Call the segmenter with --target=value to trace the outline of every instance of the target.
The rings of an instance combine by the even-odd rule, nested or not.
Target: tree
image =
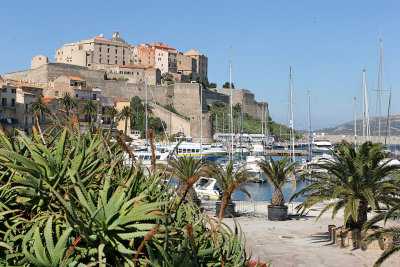
[[[215,83],[210,83],[209,86],[209,88],[217,88],[217,84]],[[228,84],[229,84],[229,83],[228,82]],[[229,86],[228,85],[228,87],[229,87]]]
[[[46,114],[50,114],[50,110],[49,106],[45,103],[43,102],[41,97],[36,97],[34,102],[33,102],[29,104],[28,113],[30,113],[34,115],[36,120],[37,127],[40,133],[43,143],[45,143],[44,137],[40,127],[39,117],[45,116]]]
[[[118,111],[115,106],[109,106],[108,108],[107,106],[106,114],[110,116],[111,120],[111,129],[113,128],[116,116],[118,115]]]
[[[202,159],[196,159],[192,157],[182,156],[183,157],[172,158],[169,165],[161,165],[160,167],[165,170],[167,174],[172,175],[180,181],[178,186],[177,193],[183,200],[188,194],[191,199],[198,199],[197,194],[194,189],[193,185],[201,176],[206,174],[207,163],[203,162]]]
[[[219,221],[221,221],[224,216],[226,209],[227,205],[232,202],[231,196],[234,190],[240,190],[246,194],[250,199],[251,197],[249,192],[242,187],[251,181],[253,177],[250,173],[246,173],[247,170],[242,166],[235,171],[233,166],[233,162],[230,162],[226,167],[222,165],[218,165],[214,163],[210,163],[210,168],[207,170],[208,176],[215,178],[221,187],[223,191],[223,198],[221,210],[219,216]]]
[[[156,117],[150,117],[149,120],[149,125],[152,130],[153,128],[153,132],[156,133],[163,132],[163,131],[166,126],[165,124],[160,118]]]
[[[68,118],[70,118],[70,111],[74,111],[73,110],[78,108],[77,99],[71,96],[69,92],[67,92],[63,94],[63,97],[59,98],[58,101],[59,105],[65,108],[66,112]]]
[[[306,201],[296,207],[298,210],[302,209],[302,213],[308,208],[322,201],[332,201],[321,212],[319,217],[329,209],[333,209],[332,217],[334,217],[340,209],[344,208],[344,225],[352,230],[361,230],[367,219],[368,204],[373,210],[381,203],[391,206],[397,204],[398,200],[395,195],[400,193],[399,187],[395,185],[394,179],[388,179],[392,173],[400,171],[400,165],[389,164],[391,160],[386,161],[387,153],[382,150],[383,145],[378,143],[366,142],[356,151],[352,145],[343,140],[343,145],[336,148],[338,152],[334,152],[337,161],[326,159],[315,165],[329,172],[326,174],[312,174],[312,177],[319,179],[307,187],[294,194],[291,199],[301,196],[306,198]],[[305,176],[302,175],[299,180],[303,180]]]
[[[287,182],[289,178],[293,177],[294,182],[296,181],[294,177],[295,172],[295,168],[298,164],[297,162],[289,163],[289,158],[285,157],[281,160],[275,162],[271,156],[269,158],[270,163],[264,160],[259,163],[259,165],[262,170],[266,175],[269,182],[273,184],[275,188],[271,201],[271,205],[276,206],[283,206],[285,203],[284,196],[281,190],[282,186]]]
[[[223,86],[223,88],[229,88],[230,86],[229,87],[229,82],[226,82]],[[232,85],[233,90],[235,88],[233,82]]]
[[[125,136],[128,136],[127,133],[128,120],[131,119],[133,119],[134,114],[132,109],[131,106],[124,106],[120,112],[118,116],[119,120],[125,120]]]
[[[174,77],[173,74],[169,73],[170,72],[166,72],[162,74],[162,78],[166,81],[173,81]]]
[[[375,262],[374,266],[379,266],[387,259],[395,253],[400,251],[400,242],[397,240],[400,240],[400,227],[393,226],[388,228],[381,228],[365,238],[363,243],[368,244],[375,240],[379,240],[383,238],[393,238],[393,242],[387,247],[381,255],[379,259]],[[379,214],[374,217],[365,224],[363,228],[364,233],[375,224],[380,221],[384,221],[385,225],[388,219],[395,219],[400,217],[400,204],[396,204],[387,211]]]
[[[82,110],[83,114],[85,114],[88,118],[89,122],[89,126],[91,124],[93,116],[95,120],[98,110],[98,104],[96,103],[92,100],[88,100],[83,106]]]

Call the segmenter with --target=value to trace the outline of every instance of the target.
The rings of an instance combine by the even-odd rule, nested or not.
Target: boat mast
[[[240,161],[242,161],[243,157],[243,150],[242,143],[243,127],[243,114],[244,106],[243,108],[244,102],[244,93],[242,88],[242,97],[241,114],[241,121],[240,138],[240,142],[241,152]]]
[[[202,141],[203,127],[202,120],[203,104],[203,100],[202,96],[203,88],[201,82],[200,85],[200,159],[202,159]]]
[[[290,136],[292,148],[292,162],[295,162],[295,158],[294,143],[294,128],[293,103],[293,99],[292,84],[291,67],[290,68],[290,79],[289,83],[290,95]]]
[[[362,88],[362,95],[363,101],[362,106],[363,110],[362,122],[362,128],[363,142],[367,141],[366,140],[365,131],[366,125],[366,121],[365,119],[366,115],[365,98],[365,69],[363,69],[363,73]]]
[[[148,147],[148,94],[147,81],[147,77],[145,80],[145,129],[146,143],[146,147]]]
[[[392,90],[390,89],[389,101],[387,117],[386,136],[385,134],[385,147],[387,144],[387,140],[386,140],[389,135],[389,141],[388,141],[390,144],[390,121],[391,105],[391,98]]]
[[[310,108],[310,90],[307,91],[308,103],[308,121],[309,137],[309,146],[308,144],[309,150],[309,160],[311,160],[312,156],[312,140],[311,129],[311,125]]]
[[[378,125],[379,141],[381,141],[381,113],[382,95],[382,40],[380,37],[380,57],[379,70],[378,85],[379,103],[379,116]]]
[[[357,120],[356,115],[356,97],[354,97],[354,109],[353,113],[354,117],[354,140],[355,150],[357,150],[357,140],[356,125],[356,118]]]
[[[229,83],[230,95],[230,126],[231,144],[231,155],[232,159],[229,160],[233,160],[233,124],[233,118],[232,105],[233,99],[232,82],[232,69],[231,52],[231,47],[230,49],[230,55],[229,64],[230,68],[229,73],[230,79]]]

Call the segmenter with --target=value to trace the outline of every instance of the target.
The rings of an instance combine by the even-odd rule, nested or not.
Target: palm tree
[[[192,200],[197,200],[197,194],[193,188],[193,184],[203,175],[207,175],[206,170],[208,165],[201,159],[196,159],[192,157],[182,156],[183,157],[172,158],[169,165],[165,165],[159,166],[166,171],[167,175],[171,175],[179,180],[179,186],[178,184],[177,194],[183,199],[188,195]]]
[[[35,116],[37,127],[41,136],[43,143],[45,143],[44,139],[43,134],[40,127],[39,117],[41,117],[47,114],[50,114],[50,110],[49,106],[45,103],[43,102],[41,97],[36,97],[35,101],[29,104],[29,107],[27,111]]]
[[[332,160],[322,160],[321,163],[316,164],[318,167],[328,171],[328,174],[312,174],[312,177],[319,179],[307,187],[294,194],[291,199],[301,196],[308,199],[297,207],[298,211],[302,209],[302,213],[308,208],[322,201],[332,201],[320,213],[319,217],[329,209],[333,209],[332,217],[333,219],[340,209],[344,208],[344,225],[350,228],[350,230],[361,230],[367,219],[368,204],[374,210],[380,203],[392,206],[399,202],[396,196],[400,191],[394,180],[389,178],[393,173],[400,170],[400,165],[390,164],[390,160],[386,160],[388,154],[382,150],[383,145],[366,141],[357,152],[350,143],[343,141],[343,145],[337,148],[338,152],[333,152],[338,161]],[[305,176],[300,176],[301,181]]]
[[[96,103],[92,100],[88,100],[83,106],[82,110],[83,114],[84,114],[88,117],[89,121],[89,126],[91,123],[93,115],[95,117],[98,111],[98,104]]]
[[[387,259],[395,253],[400,251],[400,227],[391,227],[387,228],[381,228],[365,238],[363,243],[368,244],[375,240],[390,237],[394,239],[391,245],[387,247],[381,255],[379,259],[375,262],[374,266],[379,266]],[[379,214],[374,217],[365,224],[363,228],[364,233],[376,223],[383,220],[386,225],[387,219],[394,219],[400,217],[400,203],[391,208],[387,211]]]
[[[224,217],[227,206],[232,203],[231,194],[236,190],[240,190],[246,194],[250,199],[251,197],[250,193],[243,188],[243,186],[251,181],[253,176],[245,171],[248,171],[242,166],[235,171],[233,166],[233,162],[230,162],[226,167],[222,165],[217,165],[211,162],[210,167],[207,171],[208,175],[216,179],[218,183],[221,187],[223,191],[223,197],[222,206],[219,215],[219,222],[221,222],[223,217]]]
[[[73,110],[78,108],[78,106],[76,98],[72,97],[69,92],[67,92],[62,95],[64,96],[58,99],[58,103],[65,108],[68,119],[70,116],[70,111],[74,111]]]
[[[118,116],[119,120],[125,120],[125,136],[127,136],[127,131],[128,121],[129,119],[133,119],[133,115],[134,115],[132,108],[129,106],[124,106],[120,112]]]
[[[107,106],[106,114],[110,116],[111,120],[111,129],[112,129],[114,125],[114,121],[117,115],[118,115],[118,111],[115,106],[109,106],[108,108]]]
[[[284,206],[285,202],[284,196],[281,190],[282,187],[292,176],[295,183],[296,181],[294,177],[295,172],[295,168],[298,164],[297,162],[289,163],[289,158],[285,156],[282,160],[276,161],[270,156],[270,162],[264,161],[266,160],[260,162],[259,165],[262,170],[266,175],[269,182],[273,183],[275,190],[272,196],[271,203],[272,206]]]

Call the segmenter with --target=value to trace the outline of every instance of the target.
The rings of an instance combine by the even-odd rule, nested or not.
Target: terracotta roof
[[[147,47],[140,46],[136,46],[139,51],[148,52],[154,52],[155,50],[155,49]]]
[[[152,46],[156,46],[161,47],[168,49],[173,49],[173,48],[167,45],[160,42],[157,42],[149,44]]]
[[[190,50],[183,55],[194,56],[202,56],[204,55],[196,50],[192,49]]]
[[[74,76],[70,76],[64,75],[62,76],[65,77],[71,80],[78,81],[85,81],[85,80],[79,77]]]
[[[52,100],[57,98],[53,97],[51,98],[42,98],[42,100],[44,103],[48,103],[52,101]]]
[[[159,68],[146,68],[146,70],[157,70]]]
[[[114,97],[114,101],[115,103],[118,102],[131,102],[129,100],[119,97]]]
[[[139,66],[125,65],[117,65],[118,67],[123,68],[136,68],[145,69],[145,67]]]
[[[21,90],[22,89],[17,89],[16,91],[17,93],[21,93],[25,95],[39,96],[39,94],[35,94]]]
[[[159,50],[170,53],[177,54],[177,51],[175,50],[159,49],[157,50]]]
[[[42,89],[42,88],[33,84],[26,82],[24,82],[16,80],[7,80],[19,86],[24,87],[38,88]]]

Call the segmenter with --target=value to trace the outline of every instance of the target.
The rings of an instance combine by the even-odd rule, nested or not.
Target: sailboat
[[[294,133],[294,125],[293,98],[292,82],[291,67],[290,68],[290,73],[289,86],[289,90],[290,114],[290,133],[291,151],[291,156],[292,162],[295,162],[295,157],[294,138],[295,138]]]

